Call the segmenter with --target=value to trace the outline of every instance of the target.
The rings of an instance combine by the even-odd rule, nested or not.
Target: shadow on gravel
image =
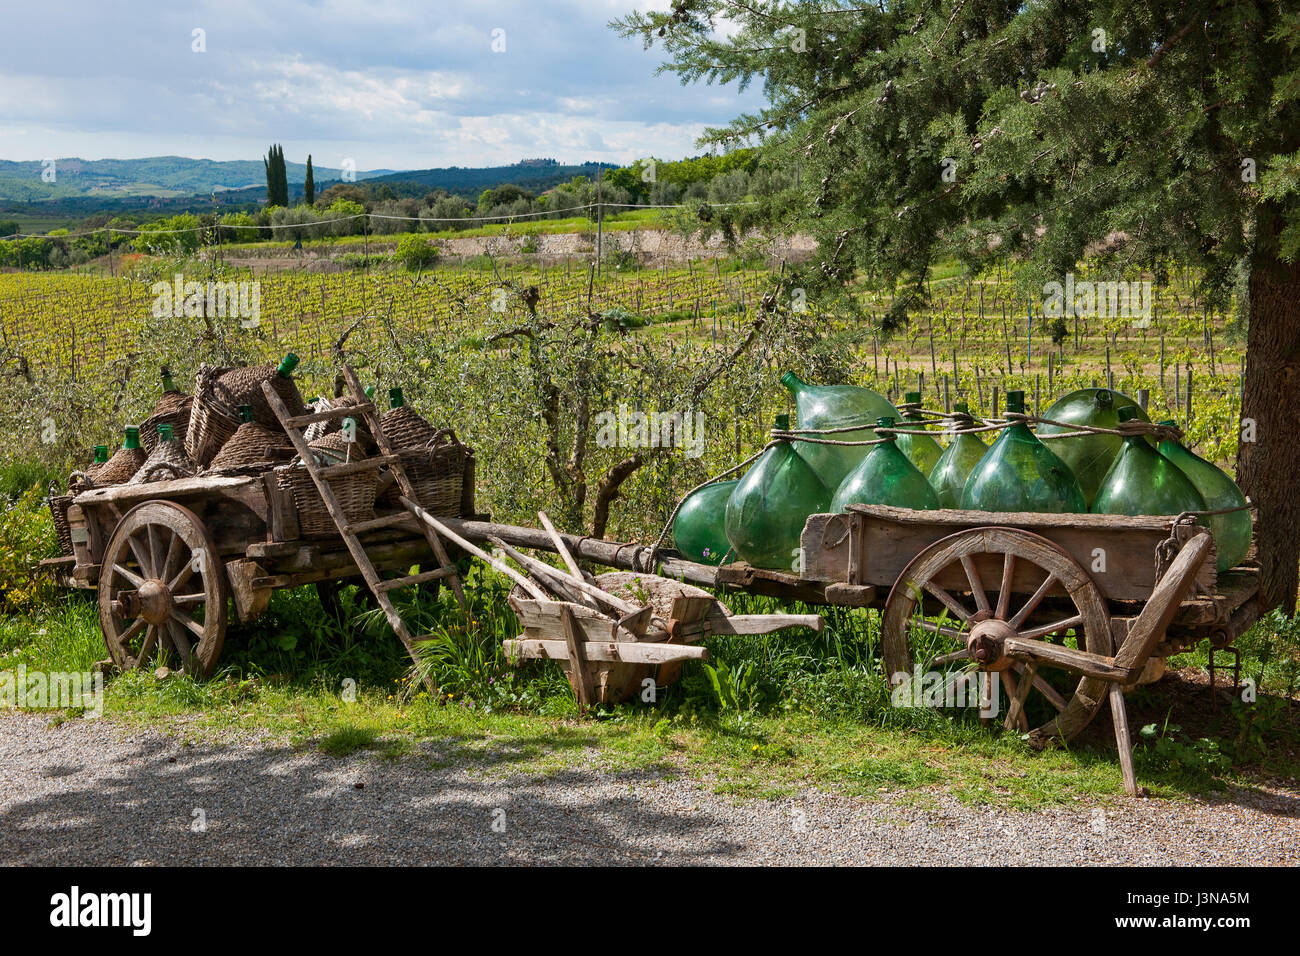
[[[661,772],[631,771],[614,776],[584,769],[544,776],[478,772],[486,766],[499,767],[555,740],[526,741],[524,747],[449,764],[434,744],[395,761],[367,751],[335,759],[314,750],[240,745],[191,745],[150,735],[125,737],[109,728],[90,734],[73,723],[51,728],[40,718],[20,718],[22,729],[0,720],[0,735],[22,734],[17,767],[11,759],[0,792],[0,862],[11,865],[239,865],[598,864],[724,861],[740,852],[709,814],[684,804],[681,814],[652,809],[636,797],[636,790],[665,783]]]

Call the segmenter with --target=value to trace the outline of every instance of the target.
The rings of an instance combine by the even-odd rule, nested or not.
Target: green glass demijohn
[[[1123,437],[1120,451],[1103,480],[1092,506],[1092,512],[1100,514],[1142,515],[1177,515],[1185,512],[1206,510],[1204,499],[1187,476],[1170,460],[1162,456],[1140,435]],[[1121,407],[1118,413],[1120,422],[1136,420],[1139,410],[1135,405]]]
[[[1176,440],[1167,439],[1158,443],[1159,454],[1174,463],[1199,491],[1208,511],[1237,508],[1246,505],[1245,497],[1232,479],[1218,467],[1197,455]],[[1217,553],[1216,567],[1219,572],[1227,571],[1241,563],[1249,550],[1252,534],[1252,521],[1249,509],[1208,516],[1208,521],[1215,538]],[[1171,420],[1160,423],[1167,426],[1176,424]]]
[[[1121,448],[1122,440],[1118,435],[1096,433],[1049,440],[1045,443],[1070,467],[1079,483],[1089,506],[1093,502],[1102,481]],[[1128,406],[1138,407],[1134,400],[1123,394],[1110,389],[1089,388],[1074,391],[1060,398],[1041,414],[1043,418],[1064,423],[1068,426],[1081,425],[1114,429],[1119,422],[1118,409]],[[1040,437],[1072,431],[1071,427],[1043,424],[1037,429]],[[1146,413],[1138,408],[1137,420],[1150,421]]]
[[[781,377],[781,382],[794,398],[799,428],[807,429],[831,429],[861,425],[860,429],[823,436],[834,441],[869,441],[875,438],[871,425],[881,417],[899,418],[899,412],[885,397],[870,389],[851,385],[818,386],[807,384],[791,371]],[[827,488],[834,489],[864,458],[869,446],[844,446],[822,445],[796,442],[795,448],[811,466]]]
[[[1016,422],[1003,429],[1002,433],[973,470],[963,490],[961,508],[969,510],[1004,512],[1082,513],[1087,511],[1085,497],[1069,466],[1033,434],[1024,422]],[[1024,413],[1024,392],[1016,390],[1006,392],[1006,412]]]
[[[727,502],[738,480],[712,483],[690,494],[682,503],[673,522],[673,536],[678,551],[688,560],[715,565],[721,564],[731,547],[726,536],[725,522]]]
[[[738,559],[756,567],[784,570],[795,569],[802,530],[809,514],[826,512],[830,495],[812,468],[791,443],[783,442],[766,450],[731,491],[725,510],[725,530],[727,539]],[[789,429],[789,415],[776,415],[776,429]]]
[[[937,441],[928,435],[920,435],[898,434],[896,438],[897,446],[914,465],[926,476],[930,474],[943,453],[943,449]],[[925,422],[921,415],[914,412],[904,413],[902,427],[908,430],[924,430]],[[906,403],[919,403],[921,399],[920,392],[909,392],[904,395]]]
[[[926,477],[901,450],[899,439],[892,436],[881,436],[885,441],[871,447],[863,461],[846,477],[836,491],[831,503],[831,512],[840,513],[849,504],[870,504],[909,508],[919,510],[933,510],[939,507],[938,498]],[[895,419],[886,416],[877,420],[876,425],[881,428],[893,428]]]
[[[940,508],[961,508],[962,492],[971,473],[988,451],[988,447],[975,433],[956,434],[929,474],[929,481],[936,493]],[[969,415],[968,405],[962,402],[955,404],[954,411],[963,415]],[[970,421],[966,419],[957,419],[957,427],[965,427]]]
[[[94,464],[104,464],[109,460],[108,451],[108,446],[104,445],[96,445],[94,448]]]

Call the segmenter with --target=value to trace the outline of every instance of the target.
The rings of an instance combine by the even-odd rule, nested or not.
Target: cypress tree
[[[1096,267],[1118,282],[1129,263],[1165,281],[1170,260],[1196,267],[1204,275],[1198,292],[1211,307],[1223,307],[1235,291],[1246,304],[1249,322],[1241,426],[1255,437],[1239,443],[1238,482],[1260,509],[1256,529],[1265,607],[1295,608],[1300,562],[1300,468],[1293,467],[1295,417],[1300,407],[1300,9],[1283,0],[1145,0],[1141,4],[1118,0],[900,0],[847,4],[831,0],[674,0],[669,11],[629,13],[611,26],[665,51],[665,69],[684,81],[761,82],[770,103],[702,137],[713,147],[761,144],[765,161],[797,172],[797,219],[818,241],[818,253],[786,285],[853,310],[845,286],[853,278],[897,290],[882,330],[898,329],[927,299],[927,271],[936,263],[953,257],[974,273],[1004,262],[1015,263],[1023,291],[1034,297],[1075,269],[1091,245]]]
[[[304,186],[304,200],[306,204],[310,205],[314,204],[314,196],[315,192],[312,162],[310,153],[307,159],[307,165]]]

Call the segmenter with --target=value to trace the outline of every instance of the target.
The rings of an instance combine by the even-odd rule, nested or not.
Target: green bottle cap
[[[1007,412],[1024,413],[1025,408],[1024,401],[1024,390],[1009,390],[1006,394],[1006,408]]]
[[[141,448],[138,427],[129,426],[125,428],[125,435],[123,447],[127,449],[136,449]]]
[[[877,427],[888,428],[892,428],[895,424],[895,419],[891,416],[877,418],[876,423]]]
[[[1170,419],[1165,420],[1161,420],[1158,424],[1162,426],[1168,426],[1177,427],[1177,421]]]
[[[1103,409],[1108,409],[1114,405],[1114,395],[1109,389],[1098,389],[1094,400],[1097,407]]]
[[[404,407],[405,403],[402,390],[399,386],[389,390],[389,394],[390,408]]]
[[[1139,419],[1139,411],[1137,407],[1132,405],[1127,405],[1120,408],[1117,413],[1120,422],[1127,422]]]
[[[167,442],[173,440],[173,425],[164,423],[157,426],[157,431],[160,442]]]
[[[247,404],[238,406],[239,416],[241,423],[248,423],[254,421],[254,410],[252,406]]]
[[[290,377],[298,365],[300,360],[295,353],[289,352],[284,356],[277,369],[277,374],[285,378]]]
[[[161,370],[162,388],[164,392],[173,392],[177,391],[172,378],[170,370],[168,366],[163,366]]]
[[[906,403],[919,403],[921,399],[921,393],[917,391],[913,391],[904,393],[904,398]]]
[[[782,413],[775,416],[775,427],[777,430],[788,431],[790,427],[790,415]]]
[[[94,452],[94,463],[99,464],[106,463],[108,460],[108,446],[104,445],[96,445]]]
[[[376,390],[375,386],[371,385],[366,387],[364,393],[367,399],[373,399],[375,394]]]

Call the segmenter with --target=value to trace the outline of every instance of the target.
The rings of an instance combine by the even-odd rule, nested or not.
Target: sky
[[[606,24],[632,8],[665,8],[670,0],[433,0],[216,0],[212,2],[155,2],[151,0],[0,0],[5,30],[0,35],[0,159],[117,158],[175,155],[222,160],[260,158],[271,141],[284,144],[286,159],[337,168],[350,158],[358,170],[501,165],[527,158],[627,163],[646,155],[674,159],[702,152],[694,143],[706,126],[722,124],[761,103],[761,92],[701,84],[683,87],[674,75],[653,76],[661,50],[642,51],[639,39],[621,39]]]

